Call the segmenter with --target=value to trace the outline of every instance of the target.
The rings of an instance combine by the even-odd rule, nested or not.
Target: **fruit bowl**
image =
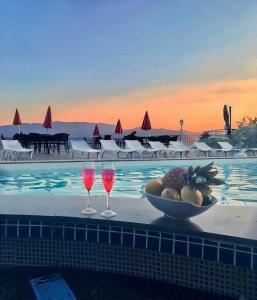
[[[176,220],[187,220],[193,217],[203,213],[209,209],[217,203],[217,199],[213,196],[211,196],[212,202],[211,200],[211,204],[203,206],[199,206],[191,203],[178,200],[174,200],[166,199],[144,192],[144,193],[146,197],[153,206],[164,213],[164,215]]]

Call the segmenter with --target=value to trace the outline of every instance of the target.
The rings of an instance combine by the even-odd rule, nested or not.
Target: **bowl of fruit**
[[[156,208],[164,213],[168,217],[179,220],[186,220],[197,215],[201,214],[209,209],[217,203],[217,199],[213,196],[211,187],[214,186],[224,184],[223,180],[216,178],[218,172],[217,168],[213,167],[213,162],[203,167],[197,166],[198,167],[180,168],[174,168],[168,171],[163,177],[158,180],[150,180],[145,187],[145,195],[151,204]]]

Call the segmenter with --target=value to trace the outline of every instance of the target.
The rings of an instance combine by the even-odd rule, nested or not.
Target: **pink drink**
[[[95,175],[95,169],[93,168],[88,168],[86,169],[82,169],[82,174],[85,187],[89,193],[89,191],[90,191],[94,183]]]
[[[115,175],[115,171],[112,169],[102,169],[102,178],[103,184],[107,193],[110,193],[111,190],[114,182]]]

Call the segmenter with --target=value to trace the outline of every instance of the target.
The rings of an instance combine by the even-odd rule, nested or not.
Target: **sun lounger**
[[[166,154],[167,155],[172,156],[170,155],[174,153],[174,150],[172,149],[167,148],[164,144],[158,141],[149,141],[149,144],[152,150],[158,151],[159,153],[164,155],[164,158]]]
[[[30,157],[31,160],[34,152],[34,150],[33,149],[29,149],[22,147],[22,146],[18,140],[1,140],[3,148],[3,154],[2,158],[3,160],[5,155],[7,160],[9,156],[15,160],[16,158],[21,160],[22,154],[31,156]]]
[[[118,146],[116,142],[113,140],[100,140],[102,152],[101,150],[102,156],[103,159],[104,154],[108,153],[112,155],[113,157],[118,159],[120,154],[122,153],[126,154],[127,159],[128,158],[130,154],[133,159],[133,150],[125,149],[122,148]]]
[[[201,152],[205,154],[207,158],[211,154],[215,156],[219,153],[223,153],[223,150],[222,149],[218,149],[212,148],[205,143],[203,142],[195,142],[193,145],[193,149],[194,147],[197,151],[197,153]]]
[[[142,158],[144,154],[149,154],[153,156],[155,154],[157,158],[158,152],[158,150],[148,149],[147,149],[137,140],[125,140],[126,148],[132,151],[139,153]]]
[[[73,158],[76,153],[80,153],[82,158],[83,153],[84,154],[86,154],[88,158],[90,158],[90,154],[96,154],[97,159],[100,152],[101,154],[101,150],[94,149],[90,147],[84,139],[75,140],[71,139],[70,142],[72,157]]]
[[[225,151],[229,153],[230,152],[235,152],[234,157],[235,155],[235,154],[239,153],[246,154],[246,152],[250,152],[250,151],[254,153],[255,157],[257,153],[257,148],[244,148],[240,149],[235,147],[229,143],[227,142],[218,142],[218,143],[221,147],[221,148],[225,153]],[[237,156],[240,157],[240,155]]]
[[[170,141],[169,146],[169,148],[173,150],[174,152],[174,156],[176,153],[180,153],[182,159],[183,155],[184,157],[188,154],[193,154],[194,151],[183,143],[184,142],[178,141]]]
[[[228,154],[231,153],[231,154],[235,152],[236,153],[242,152],[240,151],[242,150],[234,147],[234,146],[227,142],[218,142],[219,146],[220,144],[221,149],[225,154],[228,158]]]

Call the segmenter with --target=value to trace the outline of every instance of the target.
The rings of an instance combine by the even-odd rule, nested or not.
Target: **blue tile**
[[[125,232],[128,233],[133,233],[133,228],[128,228],[127,227],[123,228],[123,230],[124,234]]]
[[[123,233],[123,240],[122,245],[126,247],[133,247],[133,234],[127,233]]]
[[[254,247],[253,252],[257,254],[257,248],[255,248]]]
[[[99,231],[99,243],[104,244],[109,244],[109,231]]]
[[[5,225],[6,224],[6,220],[4,219],[0,219],[0,225]]]
[[[87,240],[88,242],[92,242],[96,243],[97,241],[97,230],[88,230],[87,233]]]
[[[216,246],[219,244],[215,241],[205,239],[204,242],[204,244],[209,245]]]
[[[206,260],[215,261],[216,263],[217,259],[217,253],[218,255],[217,247],[213,246],[204,245],[204,249],[203,258]]]
[[[175,241],[175,255],[186,256],[187,256],[187,243],[185,242],[179,241]]]
[[[31,226],[31,232],[30,235],[31,233],[31,238],[40,238],[40,226]]]
[[[136,235],[135,236],[135,248],[144,249],[146,249],[146,236]]]
[[[17,226],[15,225],[11,225],[7,226],[7,237],[17,237]]]
[[[18,220],[16,219],[9,219],[6,221],[8,222],[6,223],[12,225],[10,224],[14,225],[17,225],[18,224]]]
[[[135,233],[141,235],[146,235],[146,231],[145,230],[141,230],[137,229],[136,228]]]
[[[163,240],[164,238],[167,239],[171,239],[172,241],[173,237],[173,234],[169,233],[163,233],[162,231],[161,236]]]
[[[243,246],[238,246],[237,244],[236,248],[237,250],[251,253],[251,247]]]
[[[253,270],[254,268],[257,272],[257,256],[255,253],[253,256]]]
[[[148,242],[147,249],[155,251],[159,251],[159,238],[153,237],[148,237]]]
[[[23,220],[19,219],[19,225],[29,225],[29,220]]]
[[[111,231],[117,232],[121,232],[121,227],[116,226],[112,226],[111,229]]]
[[[161,239],[161,252],[170,253],[172,253],[173,249],[173,240]]]
[[[53,239],[56,240],[62,240],[63,238],[63,227],[55,227],[53,231]]]
[[[185,235],[175,235],[175,239],[181,241],[187,241],[187,236]]]
[[[202,257],[202,245],[190,243],[189,246],[189,256],[192,257],[201,259]]]
[[[116,245],[120,246],[121,244],[121,233],[117,232],[111,232],[111,243],[112,245]]]
[[[0,225],[0,237],[4,237],[5,235],[5,225]]]
[[[76,229],[76,241],[83,242],[86,240],[86,230],[84,229]]]
[[[87,228],[86,227],[86,224],[82,223],[77,223],[76,226],[76,228],[83,229]]]
[[[67,240],[74,240],[74,229],[72,228],[64,228],[64,239]]]
[[[197,237],[189,237],[189,242],[198,243],[198,244],[202,244],[202,239]]]
[[[235,251],[228,249],[224,249],[220,248],[219,257],[219,262],[221,263],[233,265],[233,260],[234,260],[233,256],[233,252]]]
[[[19,236],[20,238],[24,238],[29,237],[29,226],[21,226],[20,224],[19,229]]]
[[[160,236],[160,232],[156,231],[148,231],[148,236],[152,236],[159,237]]]
[[[109,226],[105,225],[99,225],[99,230],[108,231],[109,231]]]
[[[220,247],[225,248],[232,249],[233,250],[234,249],[234,245],[232,244],[224,243],[220,243]]]
[[[86,227],[89,229],[95,229],[96,230],[97,229],[97,225],[92,225],[90,224]]]
[[[41,221],[39,220],[31,220],[31,225],[38,225],[38,227],[41,223]],[[20,224],[21,224],[21,223],[20,222]],[[22,224],[23,224],[23,223],[22,222]]]
[[[239,252],[237,250],[236,255],[236,265],[242,267],[247,268],[251,268],[251,254],[247,253]]]
[[[51,227],[49,226],[42,226],[42,238],[49,239],[51,239],[52,235],[51,237]]]
[[[64,226],[70,228],[74,228],[75,226],[75,224],[73,223],[65,223]]]

